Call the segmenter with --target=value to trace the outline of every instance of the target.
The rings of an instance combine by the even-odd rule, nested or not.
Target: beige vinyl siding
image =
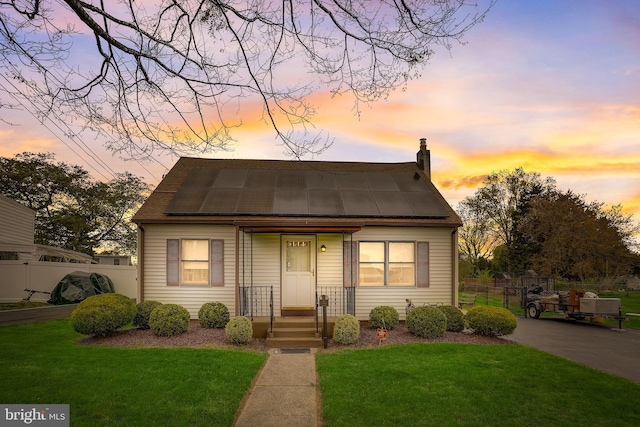
[[[317,287],[329,287],[333,286],[338,287],[343,287],[343,234],[318,234],[317,271]],[[325,245],[327,249],[326,252],[320,252],[320,246]],[[348,239],[350,235],[345,235],[344,240]]]
[[[32,245],[34,242],[35,216],[35,211],[32,210],[7,197],[0,195],[0,242],[7,243],[25,245]]]
[[[426,303],[442,303],[448,305],[453,304],[452,279],[451,234],[453,229],[396,227],[366,227],[353,235],[354,241],[424,241],[429,243],[429,286],[424,288],[412,287],[356,287],[356,317],[361,320],[366,320],[371,309],[380,305],[391,305],[400,313],[401,320],[405,318],[406,299],[411,299],[416,306],[420,306]]]
[[[231,315],[236,315],[235,258],[235,228],[231,226],[203,225],[169,225],[149,224],[144,226],[145,232],[144,267],[143,300],[153,300],[165,303],[172,303],[184,306],[190,313],[192,318],[197,318],[197,314],[201,306],[206,302],[218,301],[226,305]],[[167,286],[166,268],[167,256],[167,239],[224,239],[224,286]]]
[[[241,251],[239,255],[240,262],[239,275],[240,286],[260,286],[273,286],[274,298],[274,316],[280,316],[281,273],[280,268],[281,262],[280,257],[281,249],[280,247],[281,243],[280,234],[274,233],[244,233],[244,239],[241,231],[240,238]]]

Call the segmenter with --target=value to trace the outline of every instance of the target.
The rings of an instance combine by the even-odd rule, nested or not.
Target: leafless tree
[[[107,147],[127,157],[138,158],[152,155],[158,149],[184,154],[225,148],[232,139],[231,131],[242,124],[242,108],[249,103],[262,105],[262,119],[272,127],[280,141],[295,158],[320,152],[331,140],[315,131],[310,120],[316,110],[308,96],[318,90],[327,90],[332,94],[352,93],[357,112],[360,104],[385,98],[391,91],[418,77],[438,46],[448,49],[485,16],[496,0],[483,0],[485,5],[469,4],[464,0],[281,0],[0,0],[0,93],[26,106],[41,119],[54,117],[65,124],[74,123],[109,137]]]
[[[480,258],[489,258],[492,254],[499,242],[495,233],[492,233],[492,224],[489,218],[478,207],[474,199],[466,198],[458,204],[456,211],[462,220],[464,225],[459,229],[459,249],[462,255],[473,264],[477,263]]]

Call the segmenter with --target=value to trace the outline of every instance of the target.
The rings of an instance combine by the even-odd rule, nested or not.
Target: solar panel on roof
[[[341,196],[339,191],[328,189],[308,189],[309,205],[309,213],[313,215],[340,216],[344,216],[345,214]]]
[[[211,188],[198,213],[207,213],[216,212],[220,214],[233,214],[237,212],[237,208],[240,192],[235,189],[221,189]]]
[[[278,188],[276,191],[273,209],[273,214],[284,215],[305,215],[309,214],[308,193],[305,189],[282,189]]]
[[[213,184],[213,188],[242,188],[245,186],[245,182],[248,170],[244,169],[223,169],[219,171],[216,179]]]
[[[394,179],[392,175],[388,173],[363,173],[364,177],[369,187],[373,191],[399,191],[399,188]]]
[[[244,188],[240,193],[240,197],[237,205],[236,214],[273,214],[274,196],[275,190],[255,189]]]
[[[247,176],[244,188],[257,189],[262,188],[267,189],[271,189],[275,188],[276,179],[276,175],[277,171],[273,170],[249,170]]]
[[[414,216],[415,214],[413,210],[402,193],[389,191],[374,191],[372,194],[381,216]]]
[[[340,172],[294,169],[290,170],[198,168],[191,171],[165,209],[165,213],[177,215],[253,215],[359,217],[447,217],[447,212],[431,189],[417,172]]]
[[[209,190],[208,188],[200,187],[188,187],[186,188],[181,188],[179,192],[176,193],[165,209],[165,213],[183,214],[187,214],[200,211],[201,205]]]
[[[360,190],[365,191],[369,190],[369,188],[362,173],[351,173],[347,172],[337,174],[338,184],[340,190]]]
[[[379,210],[378,210],[372,195],[369,191],[352,190],[341,191],[344,213],[347,216],[380,216]]]
[[[415,213],[416,216],[423,217],[442,217],[447,216],[446,212],[442,206],[431,192],[405,192],[404,195]]]
[[[186,178],[182,185],[186,187],[210,187],[215,180],[218,174],[219,170],[215,169],[201,168],[197,168],[190,172]]]
[[[281,189],[287,189],[306,190],[307,186],[307,172],[298,170],[279,170],[277,176],[276,188]]]
[[[430,191],[426,185],[422,180],[420,175],[416,172],[412,173],[392,173],[394,180],[398,186],[399,190],[404,192],[417,191],[423,192]]]
[[[307,171],[307,187],[310,189],[322,189],[337,190],[338,188],[337,177],[336,173],[328,172],[317,171]]]

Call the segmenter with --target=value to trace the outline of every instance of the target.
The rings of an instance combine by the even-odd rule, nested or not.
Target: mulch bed
[[[83,345],[94,345],[120,347],[163,347],[167,348],[184,347],[236,348],[265,352],[269,350],[264,339],[253,339],[246,345],[235,345],[227,343],[224,329],[209,329],[200,327],[199,321],[191,321],[187,332],[178,336],[168,337],[157,337],[150,330],[134,329],[123,330],[106,337],[83,337],[78,342]],[[401,323],[396,329],[388,331],[387,338],[381,343],[376,337],[376,330],[368,327],[361,328],[359,341],[351,345],[342,345],[334,343],[332,339],[328,339],[328,349],[322,351],[376,347],[383,345],[414,343],[440,343],[445,342],[484,345],[509,344],[508,342],[497,337],[491,336],[481,336],[473,334],[468,331],[458,332],[446,332],[444,337],[433,339],[427,339],[415,336],[409,333],[405,325]]]

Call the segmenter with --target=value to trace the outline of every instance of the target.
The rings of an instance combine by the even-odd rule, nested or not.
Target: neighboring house
[[[35,211],[26,207],[3,195],[0,195],[0,260],[4,260],[31,259],[35,253],[34,237],[35,221]]]
[[[35,226],[35,211],[3,195],[0,195],[0,260],[23,260],[27,261],[54,260],[62,262],[92,263],[91,256],[77,252],[49,246],[34,244]]]
[[[379,305],[393,305],[404,319],[406,299],[411,299],[416,306],[431,303],[457,304],[457,229],[462,222],[431,182],[430,156],[423,139],[415,163],[374,163],[180,158],[132,219],[139,227],[138,252],[139,299],[181,304],[195,317],[202,303],[216,301],[224,303],[233,315],[268,316],[272,306],[274,316],[313,315],[321,295],[327,295],[330,315],[350,313],[365,321],[371,309]]]
[[[96,272],[108,275],[115,284],[116,291],[132,298],[137,298],[136,268],[132,267],[100,265],[94,264],[91,256],[83,253],[50,246],[34,244],[36,212],[0,194],[0,302],[16,302],[29,295],[27,289],[38,291],[30,300],[35,301],[46,301],[50,298],[48,294],[66,274],[76,271]]]

